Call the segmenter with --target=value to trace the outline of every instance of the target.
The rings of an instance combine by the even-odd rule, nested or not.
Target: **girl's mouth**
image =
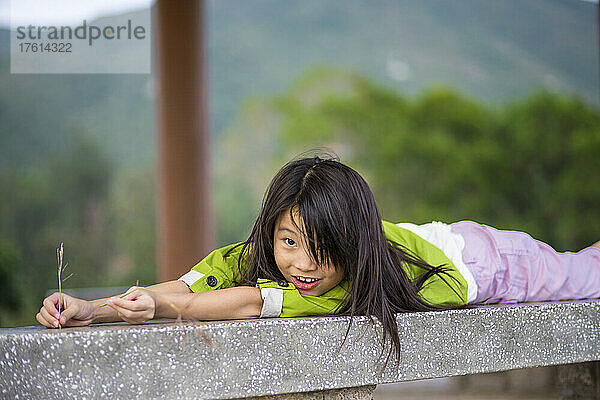
[[[300,289],[311,289],[315,287],[320,281],[321,280],[316,278],[312,278],[300,277],[292,276],[293,282],[296,287]]]

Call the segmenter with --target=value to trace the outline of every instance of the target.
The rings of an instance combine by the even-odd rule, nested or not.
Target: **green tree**
[[[111,232],[114,238],[114,254],[108,261],[105,283],[111,286],[121,285],[132,286],[138,279],[141,285],[154,284],[156,277],[156,228],[155,205],[155,170],[150,165],[132,168],[123,168],[114,176],[108,201]]]
[[[18,257],[13,246],[0,240],[0,326],[9,325],[12,321],[17,313],[21,310],[22,306],[21,294],[19,289],[17,277],[17,271]]]
[[[223,177],[229,187],[247,188],[257,202],[260,197],[247,182],[262,182],[261,191],[277,168],[291,157],[311,148],[325,147],[334,150],[344,161],[360,171],[372,187],[384,218],[394,221],[428,222],[432,220],[453,221],[471,219],[503,229],[523,230],[561,250],[578,250],[600,238],[600,216],[600,187],[597,183],[600,170],[600,120],[598,112],[577,98],[544,91],[535,92],[519,101],[502,106],[491,106],[444,87],[432,88],[412,100],[386,88],[382,88],[353,73],[327,69],[316,69],[302,77],[285,93],[270,99],[256,99],[248,103],[244,113],[226,135],[226,143],[253,143],[249,150],[258,153],[253,156],[245,153],[243,146],[236,146],[237,156],[245,165],[230,161],[228,170],[237,172]]]
[[[18,323],[35,323],[34,315],[48,289],[57,288],[57,271],[56,249],[60,242],[65,242],[65,260],[69,263],[67,273],[75,273],[66,285],[80,287],[101,285],[106,274],[106,267],[114,247],[111,223],[107,214],[107,201],[112,173],[111,164],[101,149],[82,132],[73,130],[71,141],[63,147],[63,151],[52,154],[51,158],[19,169],[0,171],[1,215],[0,236],[8,239],[20,256],[11,271],[15,280],[22,283],[25,308]]]

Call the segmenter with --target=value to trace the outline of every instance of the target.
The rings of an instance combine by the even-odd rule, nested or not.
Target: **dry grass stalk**
[[[136,280],[136,285],[134,287],[137,289],[143,289],[139,287],[139,280]],[[130,293],[129,290],[127,292],[120,295],[119,298],[123,298],[124,297],[128,294]],[[99,307],[102,307],[107,306],[107,303],[106,303],[99,305]]]
[[[63,255],[64,257],[63,243],[61,242],[60,246],[57,250],[58,272],[58,281],[59,297],[58,312],[59,310],[58,328],[61,329],[60,318],[62,310],[62,282],[69,278],[74,274],[71,274],[65,278],[61,279],[62,272],[68,267],[68,263],[63,266]]]

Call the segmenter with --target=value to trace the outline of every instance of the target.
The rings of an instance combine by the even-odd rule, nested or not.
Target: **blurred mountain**
[[[575,94],[596,107],[600,106],[599,86],[597,4],[578,0],[505,0],[497,2],[428,0],[420,2],[391,0],[330,2],[319,0],[288,1],[260,0],[249,2],[238,0],[207,1],[207,30],[208,34],[210,126],[217,137],[231,122],[245,99],[252,96],[265,96],[282,91],[305,70],[316,65],[329,65],[358,72],[386,87],[410,94],[436,84],[451,86],[476,98],[494,103],[516,98],[536,88]],[[152,76],[145,75],[10,75],[9,31],[1,29],[0,37],[0,167],[33,163],[40,157],[68,144],[69,132],[84,130],[106,149],[113,161],[120,166],[152,162],[154,155],[154,110]]]

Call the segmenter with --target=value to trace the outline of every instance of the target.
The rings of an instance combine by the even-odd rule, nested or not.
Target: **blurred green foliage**
[[[0,323],[4,325],[36,324],[35,316],[47,291],[58,288],[56,249],[63,241],[66,267],[63,277],[73,274],[62,286],[68,288],[92,287],[118,285],[129,286],[139,279],[141,284],[150,284],[155,280],[154,193],[153,168],[145,168],[141,171],[124,169],[117,173],[104,150],[84,130],[73,128],[68,134],[70,140],[65,140],[60,150],[52,152],[46,158],[19,168],[0,170],[0,271],[2,277],[0,303]]]
[[[370,183],[385,220],[421,223],[437,220],[448,222],[470,219],[504,229],[523,230],[561,250],[578,250],[600,239],[600,120],[598,111],[574,97],[543,91],[535,92],[523,99],[500,107],[488,105],[444,87],[428,90],[416,98],[407,98],[396,92],[378,86],[356,74],[323,68],[305,75],[284,94],[271,99],[255,101],[247,106],[247,112],[228,134],[229,148],[261,145],[260,158],[269,160],[270,172],[262,178],[247,179],[254,168],[244,170],[244,175],[232,172],[243,165],[230,161],[220,178],[228,181],[227,187],[245,187],[250,194],[256,191],[246,182],[266,182],[278,167],[290,158],[310,148],[327,147],[340,155],[342,161],[356,168]],[[238,155],[235,159],[255,166],[262,162]]]
[[[15,272],[18,257],[17,257],[15,248],[7,243],[0,241],[0,326],[7,325],[22,308],[22,303],[21,288],[18,282]]]
[[[29,306],[44,295],[49,288],[57,287],[57,270],[56,249],[61,242],[65,242],[65,260],[69,265],[65,276],[74,271],[76,278],[70,278],[82,285],[94,284],[95,272],[101,273],[106,270],[106,250],[110,245],[110,228],[105,217],[106,197],[112,173],[110,164],[96,146],[74,129],[71,133],[72,139],[65,148],[47,159],[15,171],[6,169],[0,173],[0,186],[2,194],[2,221],[0,236],[8,239],[18,250],[19,258],[13,261],[13,277],[26,289],[29,300],[24,302]]]

